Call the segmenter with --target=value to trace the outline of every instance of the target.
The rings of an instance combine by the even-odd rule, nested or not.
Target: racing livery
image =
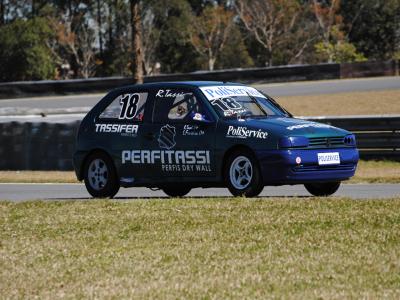
[[[184,196],[194,187],[227,187],[234,196],[256,197],[265,186],[303,184],[310,193],[317,196],[331,195],[339,188],[341,181],[348,179],[354,175],[359,157],[354,135],[348,131],[331,126],[295,118],[268,95],[251,87],[234,83],[212,82],[170,82],[128,86],[111,91],[88,113],[81,123],[77,138],[77,148],[73,158],[77,178],[84,181],[88,192],[95,197],[113,197],[121,187],[135,187],[139,186],[162,189],[169,196]]]

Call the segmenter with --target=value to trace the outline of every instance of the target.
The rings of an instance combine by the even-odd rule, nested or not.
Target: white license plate
[[[340,164],[340,156],[338,152],[334,152],[330,153],[318,153],[318,164],[321,165],[335,165]]]

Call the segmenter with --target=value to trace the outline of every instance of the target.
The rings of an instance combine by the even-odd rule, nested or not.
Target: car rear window
[[[101,119],[126,120],[141,121],[143,120],[145,105],[148,97],[148,93],[125,93],[127,94],[122,94],[115,98],[98,117]]]

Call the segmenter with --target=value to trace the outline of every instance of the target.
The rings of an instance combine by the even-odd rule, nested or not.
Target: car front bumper
[[[267,185],[302,184],[304,183],[315,182],[344,181],[354,176],[359,158],[359,154],[357,148],[331,148],[329,149],[301,149],[279,150],[266,150],[256,151],[256,155],[259,161],[264,182]],[[320,166],[318,163],[318,153],[330,153],[332,152],[338,152],[340,156],[340,164]]]

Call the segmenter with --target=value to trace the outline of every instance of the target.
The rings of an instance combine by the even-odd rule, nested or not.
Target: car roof
[[[148,88],[152,89],[163,88],[169,88],[186,87],[195,88],[207,86],[233,85],[237,85],[244,86],[243,84],[239,83],[230,82],[214,81],[179,81],[175,82],[154,82],[150,83],[138,84],[129,85],[114,89],[113,92],[118,91],[123,91],[135,88]]]

